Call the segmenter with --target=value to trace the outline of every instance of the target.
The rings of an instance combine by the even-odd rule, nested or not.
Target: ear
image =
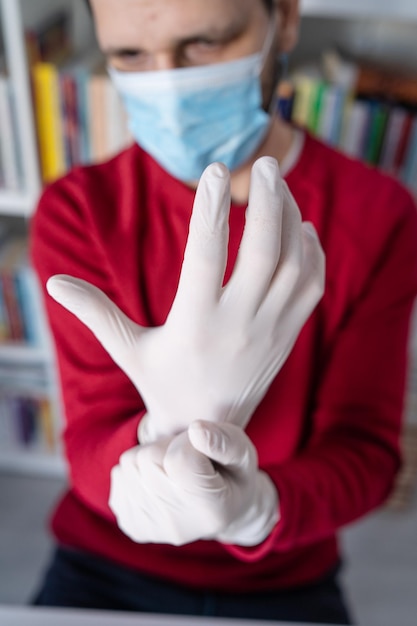
[[[291,52],[297,43],[298,39],[300,18],[299,4],[299,0],[276,0],[275,5],[278,17],[277,28],[277,35],[278,51],[281,53],[287,53]]]

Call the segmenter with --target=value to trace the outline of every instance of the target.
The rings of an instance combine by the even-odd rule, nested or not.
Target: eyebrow
[[[177,47],[185,46],[198,40],[210,39],[222,41],[231,41],[243,31],[245,24],[241,21],[225,28],[214,28],[192,34],[174,41],[174,46]],[[120,47],[116,46],[103,47],[103,53],[107,56],[116,56],[125,54],[142,52],[143,51],[140,47],[130,46],[124,46]]]

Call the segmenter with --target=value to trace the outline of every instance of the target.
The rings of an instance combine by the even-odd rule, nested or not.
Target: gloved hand
[[[258,469],[256,449],[242,429],[232,424],[217,424],[199,421],[190,425],[188,430],[171,439],[160,440],[155,443],[136,447],[122,454],[118,465],[112,469],[109,505],[116,517],[119,528],[134,541],[140,543],[161,543],[181,545],[201,539],[213,539],[226,543],[245,546],[258,545],[269,535],[279,518],[277,490],[267,474]]]
[[[112,357],[132,381],[143,398],[147,411],[139,426],[139,442],[144,443],[185,430],[194,419],[234,423],[244,428],[288,356],[302,327],[324,292],[324,256],[313,227],[309,224],[302,224],[299,210],[285,182],[281,179],[276,160],[265,156],[256,162],[252,171],[250,194],[244,233],[233,273],[226,286],[222,287],[227,256],[230,201],[230,182],[228,170],[218,163],[206,168],[198,186],[178,289],[165,325],[155,328],[143,328],[132,322],[98,289],[81,280],[64,276],[55,276],[48,281],[48,292],[90,328]]]

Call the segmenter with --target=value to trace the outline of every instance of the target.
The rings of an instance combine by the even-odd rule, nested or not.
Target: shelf
[[[0,344],[0,361],[7,361],[13,363],[25,362],[27,364],[33,364],[40,363],[44,364],[50,362],[52,359],[52,355],[45,348],[41,348],[24,345],[14,344]]]
[[[24,31],[22,20],[20,1],[12,0],[0,0],[0,26],[2,33],[5,60],[11,87],[14,94],[14,114],[17,130],[17,148],[21,158],[21,173],[23,178],[25,191],[16,192],[4,190],[0,190],[0,214],[5,215],[27,217],[33,212],[37,198],[41,188],[38,161],[38,154],[32,105],[32,99]]]
[[[301,0],[301,11],[303,16],[335,17],[357,19],[363,18],[386,19],[390,19],[398,21],[417,21],[417,4],[416,0],[396,0],[396,3],[391,0],[346,0],[342,2],[341,0]]]
[[[29,217],[33,212],[36,206],[37,200],[37,196],[23,192],[0,190],[0,214],[19,217]]]
[[[24,450],[17,450],[13,451],[0,451],[0,471],[29,475],[48,476],[64,477],[67,472],[66,464],[62,456],[49,454],[35,453]]]

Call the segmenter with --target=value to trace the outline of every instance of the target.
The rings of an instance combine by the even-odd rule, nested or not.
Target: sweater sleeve
[[[281,519],[264,543],[251,549],[225,546],[236,558],[245,561],[258,561],[271,552],[288,551],[332,537],[338,528],[361,516],[379,504],[387,496],[399,465],[398,437],[400,429],[406,366],[408,327],[411,308],[417,289],[417,214],[408,196],[398,212],[399,216],[380,248],[380,254],[357,298],[345,315],[325,355],[318,357],[320,373],[309,413],[309,441],[288,461],[263,467],[278,488]],[[46,307],[55,341],[62,386],[65,414],[64,440],[71,473],[72,488],[79,498],[100,515],[113,520],[108,504],[111,468],[117,464],[121,453],[137,444],[137,427],[145,408],[134,387],[88,330],[73,316],[51,299],[45,292],[45,283],[52,274],[65,273],[87,280],[104,290],[111,299],[122,308],[119,277],[114,276],[103,248],[103,235],[97,232],[97,216],[90,214],[91,196],[86,200],[83,182],[70,177],[47,189],[39,204],[32,228],[32,257],[44,291]]]
[[[380,250],[380,256],[354,305],[346,313],[323,363],[312,407],[308,441],[295,457],[281,464],[264,467],[276,486],[279,495],[280,519],[271,534],[261,545],[250,548],[225,546],[235,557],[245,561],[258,561],[272,551],[284,552],[319,542],[334,535],[341,527],[364,515],[382,503],[389,494],[401,462],[399,446],[407,371],[410,316],[417,291],[417,211],[409,194],[400,191],[399,200],[406,198],[402,206],[392,209],[400,216]]]
[[[44,190],[32,223],[31,234],[31,257],[40,282],[50,326],[54,340],[61,384],[65,423],[63,435],[65,450],[69,466],[71,487],[80,499],[90,508],[107,518],[114,519],[108,505],[111,468],[116,465],[122,452],[137,444],[137,428],[144,406],[134,387],[87,328],[48,295],[45,288],[48,278],[55,274],[63,273],[75,276],[91,282],[106,292],[114,300],[120,304],[120,296],[112,281],[111,274],[96,231],[97,226],[89,210],[91,203],[86,200],[84,187],[77,178],[77,174],[72,174]],[[104,202],[101,194],[97,191],[97,202]]]

